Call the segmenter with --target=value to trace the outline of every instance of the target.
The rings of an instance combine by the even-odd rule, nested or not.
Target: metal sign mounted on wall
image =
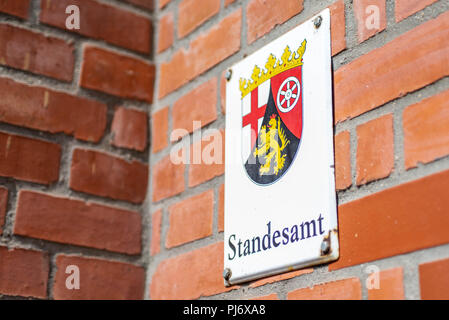
[[[332,261],[338,259],[339,253],[334,167],[332,85],[330,27],[330,14],[327,8],[322,13],[280,37],[232,67],[227,73],[226,100],[227,112],[226,121],[225,204],[224,277],[226,286],[283,272]]]

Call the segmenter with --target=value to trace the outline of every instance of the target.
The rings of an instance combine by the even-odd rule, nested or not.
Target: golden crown
[[[299,66],[303,66],[303,56],[305,52],[306,48],[307,41],[305,39],[301,45],[296,51],[292,53],[288,45],[286,47],[281,57],[281,60],[277,60],[277,58],[271,53],[269,57],[265,66],[265,70],[261,70],[257,65],[255,65],[251,79],[245,79],[241,78],[239,81],[239,87],[242,94],[242,99],[248,94],[262,83],[271,78],[285,71],[293,68]]]

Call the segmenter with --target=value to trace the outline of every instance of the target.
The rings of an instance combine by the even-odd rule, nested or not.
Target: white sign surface
[[[334,168],[330,25],[330,13],[328,8],[317,16],[297,27],[233,66],[226,86],[226,153],[225,176],[225,225],[224,278],[227,285],[239,283],[270,275],[336,260],[339,255]]]

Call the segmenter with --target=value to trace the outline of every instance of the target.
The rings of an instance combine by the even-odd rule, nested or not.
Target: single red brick
[[[153,256],[159,253],[160,251],[161,228],[162,218],[162,210],[159,210],[152,214],[152,230],[151,241],[150,254]]]
[[[250,283],[249,288],[254,288],[273,283],[290,279],[297,277],[301,275],[313,273],[313,268],[307,268],[309,269],[304,269],[285,273],[278,275],[272,276]]]
[[[351,278],[347,279],[331,282],[318,285],[311,288],[305,288],[296,290],[288,293],[287,295],[287,299],[292,300],[361,300],[362,296],[361,291],[361,284],[359,278]]]
[[[159,8],[162,8],[166,6],[171,0],[158,0],[159,6]]]
[[[25,19],[28,17],[29,8],[30,4],[30,0],[8,0],[4,1],[0,1],[0,12],[2,12],[19,17]]]
[[[445,12],[438,17],[423,24],[402,35],[380,48],[374,50],[348,64],[343,66],[336,71],[334,79],[335,105],[335,122],[339,122],[362,114],[410,92],[414,91],[449,75],[449,41],[449,12]]]
[[[276,296],[278,295],[273,293],[273,294],[268,295],[264,296],[262,296],[250,299],[251,300],[260,300],[264,301],[269,300],[279,300],[278,296]]]
[[[114,134],[112,142],[114,146],[132,149],[139,151],[144,151],[147,145],[148,127],[148,118],[146,112],[120,107],[115,112],[111,128],[111,132]]]
[[[50,184],[59,180],[59,170],[61,154],[61,147],[57,144],[21,136],[0,132],[0,176],[11,177],[20,180],[44,184]]]
[[[224,174],[225,150],[225,135],[224,130],[221,130],[202,138],[202,140],[193,144],[190,149],[189,181],[189,187],[196,186]]]
[[[129,254],[139,254],[141,250],[141,216],[136,212],[115,208],[78,200],[53,196],[33,191],[21,190],[19,194],[18,205],[14,227],[14,234],[56,242],[76,245]]]
[[[214,198],[213,189],[174,204],[169,207],[169,227],[165,245],[168,249],[174,247],[212,235],[213,214],[214,206]]]
[[[5,247],[0,246],[0,293],[5,295],[18,296],[41,298],[43,299],[47,297],[47,285],[49,269],[49,259],[47,254],[43,252],[15,248],[11,250]]]
[[[404,110],[403,115],[404,144],[405,164],[407,169],[416,167],[418,163],[428,163],[438,158],[449,155],[449,110],[448,106],[449,96],[449,90],[446,91],[408,107]]]
[[[182,0],[179,5],[178,10],[178,34],[181,39],[193,31],[203,23],[218,13],[220,9],[220,0],[210,0],[201,2],[201,6],[197,0]]]
[[[379,288],[368,288],[368,296],[369,300],[403,300],[404,298],[403,275],[403,271],[401,267],[392,269],[380,271],[378,275],[379,279]],[[372,274],[369,276],[377,276]]]
[[[174,41],[174,19],[173,14],[174,13],[170,12],[161,17],[159,23],[158,50],[157,48],[158,52],[159,53],[171,47]]]
[[[449,259],[443,259],[436,261],[425,263],[419,265],[419,276],[421,292],[421,299],[426,300],[449,300],[449,292],[447,289],[449,285]]]
[[[105,104],[88,99],[72,96],[65,93],[55,91],[44,88],[25,85],[6,78],[0,78],[0,90],[2,93],[2,99],[0,99],[0,121],[15,125],[48,132],[53,133],[63,133],[74,136],[78,139],[87,141],[98,142],[103,135],[106,127],[106,118],[107,108]]]
[[[176,101],[172,109],[173,129],[182,129],[186,130],[190,133],[194,131],[194,121],[201,122],[199,128],[211,123],[217,119],[217,111],[216,107],[217,101],[217,79],[213,78],[194,89]]]
[[[240,49],[240,42],[242,11],[238,9],[221,20],[218,24],[199,36],[191,42],[188,50],[182,49],[178,50],[172,57],[170,61],[165,62],[160,65],[159,94],[159,99],[182,86],[188,82],[233,54]]]
[[[226,7],[236,1],[237,0],[225,0],[225,4],[224,2],[225,7]]]
[[[339,190],[344,190],[348,188],[352,185],[351,160],[350,145],[350,135],[349,131],[344,131],[335,136],[335,167],[336,189]]]
[[[388,177],[394,169],[394,145],[393,118],[392,114],[388,114],[377,119],[372,120],[357,127],[357,141],[356,172],[357,185],[361,185],[372,181]]]
[[[170,156],[167,156],[161,160],[153,166],[153,182],[152,186],[153,194],[153,202],[157,202],[163,199],[171,197],[180,193],[185,190],[185,181],[184,177],[185,167],[184,163],[176,164],[171,161]]]
[[[246,9],[247,25],[247,38],[249,44],[253,42],[270,31],[276,26],[285,22],[302,11],[303,11],[303,0],[283,0],[281,4],[278,0],[251,0],[248,4]]]
[[[339,216],[340,259],[336,262],[329,265],[329,269],[334,270],[371,261],[402,254],[429,247],[449,243],[449,215],[445,214],[449,211],[449,197],[447,197],[447,191],[449,187],[449,170],[448,170],[391,188],[339,206]]]
[[[135,266],[130,264],[107,260],[64,255],[59,254],[56,258],[56,263],[57,269],[53,286],[54,298],[58,300],[76,300],[80,299],[85,300],[138,300],[143,299],[145,278],[145,270],[141,267]],[[66,282],[74,272],[66,268],[69,266],[76,266],[79,271],[79,289],[67,289]]]
[[[219,232],[223,232],[224,230],[224,190],[225,190],[224,186],[226,185],[222,184],[219,188],[219,192],[218,209],[218,230]]]
[[[222,72],[222,73],[220,85],[220,94],[221,108],[222,114],[226,114],[226,87],[227,81],[225,76],[227,71],[226,70]]]
[[[151,104],[153,97],[153,91],[155,72],[155,66],[140,60],[87,45],[84,49],[83,62],[80,85],[85,88],[99,91],[124,98],[135,99],[145,101]]]
[[[204,296],[209,296],[239,288],[237,287],[225,287],[222,276],[224,259],[224,251],[223,242],[220,242],[173,257],[163,261],[159,264],[152,278],[150,289],[150,298],[154,300],[181,299],[195,299]]]
[[[5,220],[5,216],[7,208],[8,200],[8,189],[1,187],[0,188],[0,235],[1,235],[3,231],[2,228],[4,224]]]
[[[15,68],[51,77],[68,82],[72,81],[74,65],[74,46],[65,41],[54,37],[49,37],[42,34],[4,24],[0,24],[0,39],[3,39],[0,43],[0,64],[6,65]]]
[[[162,150],[168,146],[168,125],[169,111],[169,107],[166,107],[156,112],[152,116],[152,150],[154,154]]]
[[[337,54],[346,49],[346,34],[345,9],[344,0],[339,0],[333,4],[329,7],[331,16],[331,30],[332,52],[333,56]]]
[[[354,12],[358,27],[358,39],[359,43],[364,41],[378,33],[386,29],[386,0],[354,0],[353,7],[354,5]]]
[[[154,7],[154,0],[124,0],[127,2],[148,10],[152,11]]]
[[[395,12],[396,22],[398,22],[408,17],[430,5],[438,1],[439,0],[396,0],[395,3]]]
[[[129,11],[113,6],[93,0],[47,0],[41,2],[41,6],[40,21],[46,24],[60,28],[66,31],[72,31],[91,38],[103,40],[109,43],[132,50],[147,54],[151,52],[152,32],[152,26],[151,21],[147,18]],[[66,8],[71,5],[75,5],[79,7],[80,11],[80,29],[67,30],[66,25],[67,16]]]
[[[135,161],[129,162],[123,159],[108,154],[90,150],[80,149],[75,149],[73,153],[70,178],[70,188],[74,190],[92,194],[99,196],[136,203],[142,203],[145,199],[147,190],[148,178],[148,165]]]

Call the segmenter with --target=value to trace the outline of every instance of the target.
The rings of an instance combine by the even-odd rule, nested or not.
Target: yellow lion
[[[273,159],[274,159],[274,171],[275,175],[278,175],[279,171],[284,168],[286,154],[282,155],[282,152],[290,142],[286,137],[284,130],[280,126],[281,120],[273,114],[270,119],[268,125],[268,133],[265,125],[261,127],[261,130],[259,143],[254,152],[254,157],[258,156],[266,161],[260,168],[259,173],[261,176],[269,173]],[[278,142],[280,139],[281,145]]]

